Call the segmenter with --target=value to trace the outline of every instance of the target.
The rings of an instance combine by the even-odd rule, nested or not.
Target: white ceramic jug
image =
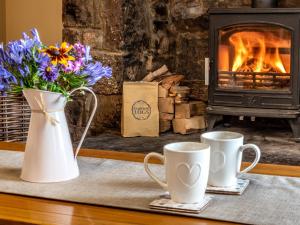
[[[31,117],[24,158],[21,175],[21,179],[31,182],[57,182],[69,180],[79,176],[79,171],[76,158],[86,134],[97,108],[97,97],[91,89],[84,87],[80,87],[70,92],[71,96],[76,90],[84,90],[89,92],[93,95],[95,102],[93,110],[78,146],[75,151],[73,149],[68,127],[64,111],[67,101],[66,97],[59,93],[52,92],[33,89],[27,89],[23,91],[25,97],[31,108]]]

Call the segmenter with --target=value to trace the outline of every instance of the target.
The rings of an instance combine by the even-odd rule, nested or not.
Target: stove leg
[[[220,115],[212,114],[208,114],[208,126],[207,130],[209,131],[213,129],[215,124],[217,121],[217,120],[222,119],[222,116]]]
[[[299,117],[295,119],[288,119],[289,124],[292,130],[294,138],[296,142],[300,142],[300,117]]]

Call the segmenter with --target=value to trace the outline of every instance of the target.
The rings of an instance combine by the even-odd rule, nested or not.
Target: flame
[[[266,32],[246,31],[240,31],[242,32],[237,32],[231,35],[229,39],[230,44],[234,47],[234,58],[232,66],[232,71],[243,72],[268,72],[285,73],[289,72],[289,66],[283,64],[281,56],[278,48],[290,48],[290,41],[281,38],[271,33]]]

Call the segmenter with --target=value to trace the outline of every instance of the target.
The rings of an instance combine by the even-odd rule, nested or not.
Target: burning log
[[[253,72],[257,72],[258,68],[258,63],[259,65],[258,59],[252,58],[251,58],[246,61],[240,66],[236,69],[236,72],[248,72],[252,73]],[[279,67],[272,66],[272,64],[264,62],[260,63],[262,64],[260,68],[259,67],[259,72],[274,73],[281,73],[286,71],[283,69],[277,68]]]

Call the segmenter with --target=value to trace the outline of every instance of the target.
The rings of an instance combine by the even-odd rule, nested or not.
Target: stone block
[[[208,57],[208,53],[207,32],[188,33],[180,34],[177,39],[177,53],[176,58],[177,56],[176,63],[177,63],[176,68],[177,72],[185,75],[187,79],[204,79],[204,57]]]
[[[109,95],[109,96],[97,94],[98,105],[96,113],[89,130],[88,135],[95,135],[102,132],[107,128],[116,128],[120,127],[120,121],[122,100],[121,95]],[[74,100],[68,103],[65,110],[67,119],[69,126],[71,136],[74,141],[79,140],[83,132],[89,118],[94,105],[94,103],[92,95],[88,93],[84,95],[77,95]]]
[[[122,96],[120,95],[97,95],[98,101],[98,107],[93,121],[90,129],[92,134],[95,135],[102,132],[107,128],[120,128],[121,114],[122,100]],[[85,109],[91,111],[93,102],[88,109]]]
[[[94,51],[90,51],[95,59],[101,61],[103,65],[107,65],[112,67],[112,70],[113,78],[108,80],[102,79],[94,86],[96,93],[106,95],[113,94],[117,94],[121,93],[123,80],[124,80],[124,58],[122,53],[111,53],[111,52],[92,50]],[[112,88],[110,91],[110,87]],[[104,86],[107,85],[109,86]]]
[[[148,54],[151,50],[151,35],[153,32],[152,26],[149,22],[150,15],[150,11],[147,2],[134,0],[130,1],[127,0],[123,2],[124,9],[123,12],[124,27],[123,28],[123,38],[124,44],[122,49],[128,53],[124,61],[125,69],[124,74],[126,79],[133,80],[140,80],[147,74],[146,65]]]
[[[121,92],[121,84],[117,82],[115,78],[113,77],[111,78],[103,78],[98,81],[93,87],[94,92],[98,94],[105,95],[111,95],[120,94]]]
[[[86,105],[85,106],[86,99],[86,95],[79,95],[77,94],[73,99],[72,101],[68,102],[65,108],[65,112],[67,120],[69,127],[70,134],[73,141],[79,140],[84,130],[87,121],[86,118],[86,113],[85,109]]]
[[[92,0],[87,0],[89,1],[83,0],[63,0],[63,21],[64,27],[76,27],[89,26],[93,23],[94,11],[94,4]]]
[[[63,31],[63,40],[68,42],[72,44],[76,43],[77,42],[82,42],[82,33],[81,29],[73,28],[64,28]]]
[[[117,0],[94,0],[94,22],[93,27],[100,30],[104,33],[103,40],[104,40],[102,45],[103,49],[112,50],[120,50],[124,44],[123,39],[124,20],[123,15],[123,5],[121,1]]]
[[[171,0],[170,10],[173,17],[178,20],[181,19],[186,19],[199,17],[203,15],[206,11],[207,9],[204,8],[203,0],[173,0],[172,2]]]
[[[90,49],[103,49],[104,35],[103,31],[102,31],[98,29],[84,29],[82,33],[82,36],[83,44],[88,45],[92,48]]]

